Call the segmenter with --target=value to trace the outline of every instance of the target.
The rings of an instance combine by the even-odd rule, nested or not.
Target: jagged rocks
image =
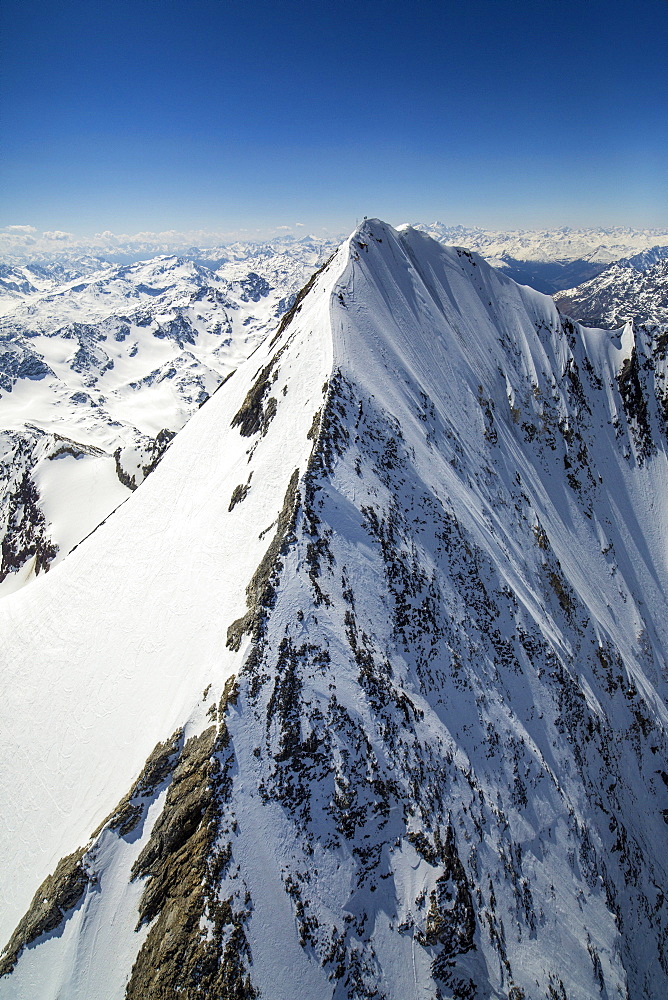
[[[139,910],[140,922],[152,926],[134,964],[126,992],[126,1000],[162,1000],[177,994],[188,1000],[205,996],[218,996],[231,1000],[251,1000],[256,994],[249,982],[247,968],[251,958],[242,925],[248,914],[231,899],[220,899],[219,885],[230,859],[229,847],[221,838],[221,808],[228,790],[232,756],[224,720],[218,729],[213,727],[187,741],[174,770],[165,805],[133,870],[133,879],[147,879]],[[235,701],[231,683],[219,710],[222,719],[228,700]]]
[[[177,433],[169,428],[164,428],[153,438],[145,437],[125,449],[117,448],[113,454],[117,476],[120,482],[133,492],[157,466]]]
[[[246,483],[237,485],[234,489],[231,496],[228,511],[232,511],[236,505],[245,499],[250,489],[250,480],[252,476],[252,471]]]
[[[246,589],[248,609],[244,616],[231,624],[227,631],[227,647],[238,651],[244,633],[258,637],[262,620],[273,604],[273,579],[280,570],[278,558],[295,517],[296,511],[299,470],[293,472],[286,492],[282,508],[276,522],[276,529],[264,556]]]
[[[177,731],[168,741],[158,744],[149,757],[141,774],[126,797],[119,805],[113,814],[104,824],[124,837],[133,832],[141,821],[145,818],[147,805],[155,795],[158,788],[171,777],[177,759],[183,747],[183,731]]]
[[[441,945],[443,959],[447,960],[474,948],[475,918],[471,894],[466,874],[456,849],[454,830],[449,824],[443,843],[438,829],[435,834],[435,847],[433,851],[428,850],[426,860],[443,865],[443,871],[436,881],[435,888],[431,891],[425,929],[417,936],[420,943],[428,946]],[[414,842],[419,851],[420,839],[415,837]]]
[[[47,877],[37,891],[26,914],[22,919],[0,957],[0,976],[6,976],[12,971],[23,949],[31,944],[41,936],[55,929],[65,920],[84,894],[90,878],[83,863],[84,851],[81,849],[60,861],[53,874]]]
[[[48,570],[50,564],[57,554],[59,548],[49,539],[44,514],[39,504],[39,492],[29,473],[26,469],[14,490],[9,494],[5,529],[2,541],[2,559],[0,565],[0,581],[4,580],[10,572],[17,572],[28,560],[33,560],[35,574]]]
[[[18,379],[40,380],[54,374],[47,364],[38,356],[31,352],[27,346],[17,344],[13,350],[5,350],[0,356],[0,389],[10,393]]]
[[[260,373],[254,384],[248,393],[241,408],[235,415],[232,421],[232,427],[238,427],[241,435],[248,437],[260,432],[264,435],[269,424],[276,411],[276,400],[271,396],[264,406],[264,398],[270,387],[269,377],[276,366],[273,359]]]
[[[632,426],[636,440],[638,455],[642,461],[646,460],[654,451],[656,447],[653,440],[651,427],[648,417],[648,406],[640,379],[640,370],[637,350],[634,346],[630,358],[625,359],[622,369],[617,378],[620,393],[628,419]]]

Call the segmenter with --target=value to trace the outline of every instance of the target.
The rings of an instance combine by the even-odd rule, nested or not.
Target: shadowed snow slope
[[[152,475],[105,524],[48,575],[0,602],[3,677],[2,866],[5,939],[0,998],[114,1000],[179,996],[319,1000],[458,998],[537,1000],[662,996],[668,991],[666,670],[668,566],[666,345],[645,332],[587,330],[561,317],[550,299],[499,274],[474,255],[371,219],[342,246],[278,330],[191,420]]]

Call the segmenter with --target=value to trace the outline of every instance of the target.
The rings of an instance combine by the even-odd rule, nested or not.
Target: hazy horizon
[[[111,258],[128,256],[134,258],[143,252],[151,255],[196,249],[204,251],[238,243],[269,243],[283,240],[298,241],[307,238],[324,242],[339,242],[347,237],[363,219],[357,218],[349,228],[335,232],[325,227],[309,228],[302,224],[222,232],[199,230],[165,230],[160,232],[142,231],[131,233],[114,233],[110,231],[86,234],[58,231],[41,232],[31,225],[12,225],[0,228],[0,258],[43,258],[82,252],[98,252]],[[615,226],[599,227],[527,227],[507,228],[468,226],[455,222],[451,224],[433,218],[429,220],[394,221],[389,224],[396,226],[409,224],[421,226],[442,225],[454,230],[504,235],[522,234],[599,232],[622,236],[625,232],[646,232],[668,239],[668,228]]]

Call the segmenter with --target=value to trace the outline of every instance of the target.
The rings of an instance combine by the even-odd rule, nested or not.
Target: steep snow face
[[[70,854],[41,889],[6,954],[0,997],[34,998],[264,996],[276,1000],[435,997],[570,1000],[617,996],[652,1000],[668,991],[666,886],[668,558],[665,350],[629,326],[612,334],[564,321],[551,300],[502,276],[474,255],[371,220],[358,229],[312,286],[277,341],[269,342],[185,428],[158,469],[110,521],[49,575],[2,603],[10,696],[0,728],[14,763],[3,794],[7,857],[25,867],[4,897],[17,899],[6,933],[56,858]],[[112,816],[89,843],[87,834],[108,813]],[[112,953],[113,977],[102,979]]]
[[[4,548],[0,568],[0,594],[14,590],[60,559],[138,486],[160,458],[176,431],[273,329],[317,264],[318,248],[308,247],[301,254],[267,251],[207,268],[184,258],[165,257],[123,266],[81,260],[75,270],[70,266],[3,268],[0,272],[0,307],[7,313],[0,322],[0,433],[2,444],[3,488],[0,497],[0,536]]]
[[[555,300],[560,309],[582,322],[601,327],[615,327],[631,321],[639,325],[668,329],[668,247],[657,247],[648,252],[611,265],[594,279],[555,295]]]

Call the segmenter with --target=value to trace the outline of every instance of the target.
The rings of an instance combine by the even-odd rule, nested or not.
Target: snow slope
[[[0,604],[0,646],[8,696],[0,706],[2,743],[2,897],[11,901],[2,921],[6,938],[50,870],[5,955],[0,997],[84,999],[215,995],[293,1000],[430,997],[586,1000],[595,997],[657,998],[668,988],[666,887],[668,558],[665,349],[645,332],[588,330],[561,318],[551,300],[506,278],[469,253],[370,219],[344,244],[279,329],[188,422],[157,469],[113,516],[59,566]]]

